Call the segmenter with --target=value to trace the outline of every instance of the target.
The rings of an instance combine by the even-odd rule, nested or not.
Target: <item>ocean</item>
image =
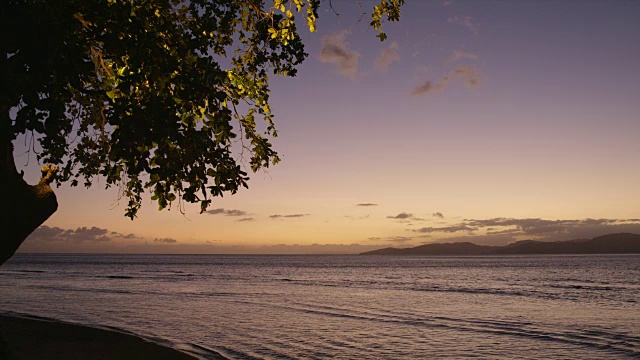
[[[205,358],[211,358],[217,353],[231,359],[424,359],[441,358],[464,359],[640,359],[640,255],[598,256],[506,256],[484,257],[340,256],[230,256],[204,255],[53,255],[19,254],[0,268],[0,313],[27,315],[122,331]]]

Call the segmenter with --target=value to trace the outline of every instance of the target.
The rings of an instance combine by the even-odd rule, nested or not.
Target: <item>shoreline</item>
[[[160,359],[193,360],[199,358],[194,355],[152,342],[138,336],[115,331],[61,322],[50,319],[45,319],[16,315],[0,314],[0,358],[7,359],[88,359],[92,360],[113,359]],[[225,359],[220,355],[219,359]]]

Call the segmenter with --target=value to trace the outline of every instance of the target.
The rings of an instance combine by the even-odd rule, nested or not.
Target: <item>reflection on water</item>
[[[328,256],[298,256],[18,255],[0,269],[0,311],[24,313],[78,323],[122,329],[206,357],[212,350],[231,358],[368,358],[563,358],[640,358],[640,256],[424,257]]]

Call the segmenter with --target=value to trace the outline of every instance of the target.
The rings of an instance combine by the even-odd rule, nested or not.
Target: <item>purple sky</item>
[[[302,32],[310,56],[295,78],[273,78],[271,101],[280,135],[274,143],[284,160],[267,173],[253,174],[249,189],[213,202],[213,214],[199,215],[197,207],[188,207],[186,217],[175,211],[158,212],[148,198],[134,223],[123,217],[123,204],[115,204],[116,193],[103,190],[100,182],[91,190],[58,188],[59,208],[42,231],[24,244],[22,251],[225,252],[273,252],[276,244],[304,246],[314,244],[355,244],[377,246],[411,246],[434,241],[468,239],[488,243],[505,243],[525,238],[556,239],[593,236],[615,231],[640,231],[640,140],[640,70],[640,1],[455,1],[407,1],[399,24],[386,24],[387,42],[380,43],[365,19],[358,24],[359,12],[355,1],[336,2],[339,19],[326,6],[321,9],[317,33]],[[514,219],[495,226],[467,226],[475,221],[498,218]],[[327,247],[315,252],[353,252],[366,247]],[[89,235],[81,227],[100,229]],[[367,13],[373,3],[363,2]],[[591,223],[588,219],[610,219]]]

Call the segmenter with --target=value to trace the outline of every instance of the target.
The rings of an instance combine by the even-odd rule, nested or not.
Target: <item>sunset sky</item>
[[[209,213],[199,215],[199,206],[188,206],[184,216],[174,209],[162,212],[147,198],[135,222],[124,217],[124,203],[117,204],[117,194],[99,181],[89,190],[64,186],[56,190],[60,209],[21,247],[21,251],[77,252],[228,252],[352,252],[390,246],[413,246],[428,242],[469,240],[489,244],[503,244],[524,239],[565,239],[595,236],[613,232],[640,232],[640,15],[640,1],[406,1],[399,24],[386,24],[387,42],[380,43],[353,1],[333,1],[339,18],[325,6],[321,10],[317,34],[301,30],[309,57],[294,78],[273,77],[271,101],[279,136],[273,143],[284,161],[267,171],[253,174],[247,190],[214,201]],[[25,172],[32,183],[39,175],[32,159]],[[26,164],[26,155],[16,158],[17,165]],[[365,11],[370,14],[372,3],[364,0]]]

